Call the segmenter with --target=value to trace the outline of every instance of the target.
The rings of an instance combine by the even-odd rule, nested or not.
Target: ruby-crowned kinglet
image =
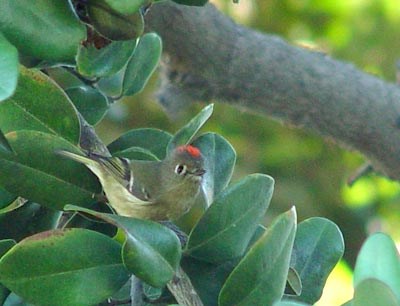
[[[91,153],[87,157],[66,151],[57,151],[57,153],[84,164],[98,177],[105,193],[109,203],[119,215],[154,220],[175,220],[190,209],[194,202],[194,199],[200,190],[202,177],[205,172],[204,167],[204,159],[199,149],[191,145],[178,146],[166,159],[159,161],[150,161],[130,160],[118,157],[106,157]]]

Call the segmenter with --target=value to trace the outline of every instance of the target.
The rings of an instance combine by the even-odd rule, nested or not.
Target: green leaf
[[[295,296],[300,296],[300,295],[302,291],[302,283],[301,279],[296,270],[290,267],[288,273],[287,281],[290,287],[294,292],[297,295]],[[292,259],[293,257],[293,252],[292,254]]]
[[[56,228],[60,220],[62,212],[56,210],[43,207],[36,203],[28,202],[22,206],[10,212],[0,215],[0,239],[4,239],[11,238],[17,241],[19,241],[27,237],[40,232]]]
[[[68,203],[74,203],[78,205],[87,206],[94,202],[93,195],[99,193],[101,188],[95,176],[83,165],[61,157],[55,154],[56,150],[64,149],[79,154],[80,150],[64,139],[57,136],[36,131],[18,131],[7,134],[7,138],[9,142],[16,154],[14,155],[0,153],[0,184],[4,189],[13,194],[21,196],[50,208],[61,209]]]
[[[364,279],[356,285],[355,290],[354,297],[352,302],[352,306],[374,306],[378,305],[391,306],[400,306],[400,301],[393,292],[388,285],[381,281],[377,279],[371,278]]]
[[[114,10],[122,14],[131,14],[138,11],[140,8],[142,6],[148,2],[151,2],[148,0],[105,0],[106,3]]]
[[[52,68],[48,68],[45,70],[46,72],[52,80],[56,82],[61,88],[65,90],[71,88],[79,87],[85,85],[85,83],[69,70],[67,68],[59,67],[54,67]]]
[[[0,131],[0,152],[5,153],[15,153],[12,150],[12,149],[5,136],[1,130]]]
[[[12,194],[0,187],[0,210],[1,210],[5,208],[14,202],[17,198],[18,197]]]
[[[96,125],[104,117],[107,112],[109,108],[109,104],[107,99],[101,92],[96,89],[86,85],[82,86],[68,89],[65,91],[68,96],[71,100],[77,109],[87,122],[92,125]]]
[[[190,122],[183,127],[173,136],[168,145],[167,152],[171,152],[177,147],[181,145],[189,144],[192,140],[196,134],[209,118],[213,111],[213,104],[210,104],[202,109],[195,117],[190,120]]]
[[[135,129],[127,132],[107,146],[111,154],[121,156],[122,153],[126,158],[127,156],[123,153],[130,152],[139,152],[138,156],[130,156],[129,159],[141,159],[139,154],[143,152],[148,155],[149,154],[154,155],[155,159],[161,160],[165,158],[166,152],[166,148],[169,142],[172,137],[170,133],[158,129],[150,128],[143,128],[139,129]]]
[[[336,224],[329,220],[317,217],[308,219],[300,223],[297,230],[291,261],[291,267],[297,272],[300,277],[302,285],[302,294],[295,299],[311,304],[313,304],[320,299],[326,280],[333,269],[344,253],[344,243],[342,234]]]
[[[128,15],[122,14],[114,10],[103,0],[90,0],[87,6],[87,10],[91,23],[99,33],[111,40],[132,40],[138,38],[143,33],[144,27],[144,22],[142,14],[138,11]]]
[[[55,230],[41,233],[25,239],[12,248],[0,261],[0,281],[8,288],[27,301],[36,305],[61,305],[65,306],[92,305],[99,303],[110,296],[125,284],[129,276],[121,261],[121,247],[117,242],[106,236],[93,231],[81,229],[70,229],[68,230]]]
[[[207,0],[172,0],[176,3],[189,6],[203,6],[209,1]]]
[[[307,306],[310,304],[305,304],[300,302],[290,301],[282,300],[284,301],[279,301],[274,303],[273,306]]]
[[[254,174],[248,176],[237,183],[229,187],[216,198],[214,202],[206,212],[195,227],[189,237],[186,253],[191,256],[212,263],[217,263],[232,259],[243,255],[259,223],[262,219],[269,205],[273,190],[274,181],[270,176],[259,174]]]
[[[98,89],[107,96],[112,97],[115,99],[117,99],[121,98],[122,92],[122,87],[125,71],[125,69],[121,69],[120,71],[115,74],[111,76],[102,78],[98,81],[97,86]]]
[[[392,290],[398,301],[400,301],[400,263],[399,254],[393,240],[385,234],[381,233],[375,233],[368,238],[362,247],[357,258],[354,274],[354,286],[356,287],[365,280],[368,279],[373,278],[385,284]]]
[[[28,303],[27,303],[20,297],[14,293],[11,292],[6,299],[3,306],[36,306]]]
[[[44,74],[38,71],[22,69],[16,92],[13,96],[0,104],[0,127],[4,133],[19,130],[37,130],[57,135],[66,139],[78,145],[80,134],[80,126],[76,111],[74,107],[62,90]]]
[[[155,70],[160,60],[162,49],[162,42],[160,37],[155,33],[147,33],[141,37],[127,65],[124,77],[122,94],[127,96],[136,94],[142,90]]]
[[[17,81],[19,72],[19,68],[18,53],[17,49],[11,44],[8,41],[0,32],[0,101],[4,100],[11,96],[14,92],[17,85]]]
[[[282,298],[284,290],[289,267],[290,258],[296,231],[296,213],[294,208],[289,211],[279,216],[273,223],[263,236],[253,245],[249,251],[229,276],[221,291],[219,298],[219,306],[232,305],[240,306],[261,305],[271,305]]]
[[[205,190],[210,204],[215,196],[219,194],[228,184],[231,178],[236,160],[236,153],[230,143],[221,136],[214,133],[208,133],[202,135],[195,140],[193,144],[200,149],[205,159],[207,172],[205,174],[203,180],[203,187]]]
[[[26,0],[3,0],[1,3],[0,30],[9,41],[21,52],[26,55],[49,61],[74,63],[78,47],[81,41],[84,40],[86,33],[85,27],[75,16],[71,10],[67,1],[39,0],[34,1]]]
[[[214,306],[218,305],[218,296],[223,285],[229,275],[237,264],[239,260],[234,260],[222,263],[217,265],[197,260],[191,257],[183,257],[182,262],[182,267],[189,277],[195,289],[204,305],[210,306]]]
[[[99,218],[120,228],[125,232],[126,239],[123,246],[122,254],[124,263],[128,270],[150,285],[156,287],[161,287],[171,280],[174,275],[179,263],[181,255],[181,248],[179,240],[175,234],[169,229],[157,223],[151,221],[132,218],[110,214],[106,214],[74,206],[66,205],[65,210],[75,210],[86,213]]]
[[[16,200],[15,200],[8,205],[0,209],[0,217],[1,219],[1,215],[12,211],[16,209],[17,209],[25,204],[25,200],[22,199],[17,197]]]
[[[77,68],[80,74],[89,77],[101,77],[110,76],[116,73],[125,66],[131,56],[136,45],[136,40],[130,40],[128,41],[115,41],[100,49],[98,49],[91,45],[87,47],[83,45],[80,46],[77,57]]]
[[[6,254],[8,250],[12,248],[16,243],[14,240],[10,239],[3,239],[5,240],[0,240],[0,258]]]

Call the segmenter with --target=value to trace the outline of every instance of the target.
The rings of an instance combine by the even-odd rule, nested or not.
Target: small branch
[[[145,18],[148,29],[156,32],[162,37],[165,56],[164,67],[164,76],[159,94],[160,100],[170,114],[177,114],[185,106],[192,102],[224,102],[255,113],[267,115],[287,123],[316,132],[345,146],[360,151],[370,160],[375,170],[395,179],[400,179],[400,129],[397,123],[400,122],[400,86],[388,83],[372,75],[362,72],[350,64],[335,60],[325,54],[308,50],[291,45],[278,37],[258,32],[236,24],[210,4],[200,7],[179,6],[169,1],[155,4]]]
[[[186,273],[185,273],[181,267],[179,267],[175,278],[168,283],[167,286],[170,292],[172,293],[179,305],[184,306],[203,306],[203,304]]]

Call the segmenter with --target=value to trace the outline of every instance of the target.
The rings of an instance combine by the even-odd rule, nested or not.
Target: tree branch
[[[257,113],[261,113],[294,125],[314,131],[347,147],[358,150],[371,160],[374,169],[395,179],[400,179],[400,88],[396,85],[387,83],[371,75],[362,72],[349,64],[334,60],[324,54],[292,46],[277,37],[260,33],[235,24],[232,20],[222,14],[210,3],[203,8],[180,6],[167,1],[153,6],[146,18],[149,29],[157,32],[162,36],[166,55],[165,65],[163,69],[164,77],[159,94],[160,100],[170,114],[176,115],[183,106],[193,101],[221,101]]]

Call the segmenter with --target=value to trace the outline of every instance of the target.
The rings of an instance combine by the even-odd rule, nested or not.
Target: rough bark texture
[[[294,125],[314,131],[341,144],[359,151],[369,158],[375,169],[395,179],[400,179],[400,88],[396,85],[387,83],[371,75],[362,72],[351,65],[332,59],[327,55],[293,46],[274,36],[259,33],[236,24],[210,4],[202,8],[179,6],[167,1],[153,6],[146,18],[147,26],[162,36],[167,57],[164,67],[164,79],[159,93],[160,101],[172,115],[177,114],[184,105],[194,101],[211,102],[225,102],[256,113],[261,113]]]

